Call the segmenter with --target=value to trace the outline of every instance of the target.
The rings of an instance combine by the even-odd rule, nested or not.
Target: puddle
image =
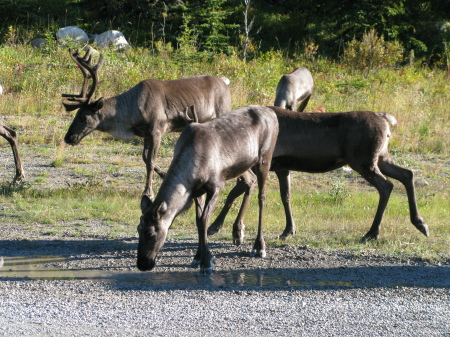
[[[431,287],[431,285],[384,282],[379,283],[334,281],[323,281],[306,277],[304,282],[284,276],[275,275],[267,273],[263,270],[239,271],[217,271],[210,275],[201,275],[197,270],[178,272],[141,272],[137,270],[126,271],[91,269],[74,269],[52,268],[51,263],[67,261],[69,259],[59,256],[10,257],[0,257],[0,281],[6,280],[98,280],[107,282],[128,283],[140,283],[148,285],[185,286],[217,286],[256,287],[260,288],[269,287],[294,287],[315,288],[336,287],[340,288],[361,287],[377,287],[384,286],[393,287],[398,286],[413,287]]]
[[[28,279],[39,280],[96,280],[126,282],[140,282],[149,283],[157,285],[203,285],[226,286],[255,286],[259,287],[272,286],[298,286],[307,287],[311,285],[285,279],[281,277],[266,275],[262,272],[253,272],[231,271],[215,272],[211,275],[201,275],[198,271],[194,270],[191,272],[166,272],[162,273],[154,272],[126,271],[113,271],[94,269],[67,269],[47,267],[40,266],[40,265],[66,261],[66,258],[58,256],[36,256],[34,257],[8,257],[0,258],[0,280],[24,280]]]

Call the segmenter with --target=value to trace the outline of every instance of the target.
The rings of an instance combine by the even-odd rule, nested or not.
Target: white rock
[[[70,26],[59,29],[56,35],[57,40],[61,42],[66,39],[69,38],[74,40],[79,43],[86,43],[88,40],[88,36],[81,28]]]
[[[100,47],[108,47],[113,46],[115,50],[121,50],[129,48],[130,46],[123,34],[120,32],[115,30],[111,30],[103,33],[95,37],[94,42]]]

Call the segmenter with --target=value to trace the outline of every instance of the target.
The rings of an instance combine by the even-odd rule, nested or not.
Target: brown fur
[[[90,58],[75,56],[74,60],[80,67],[84,75],[82,90],[80,95],[62,95],[78,103],[72,104],[65,103],[67,111],[78,109],[77,113],[64,139],[67,144],[76,145],[87,135],[95,130],[109,133],[114,136],[123,139],[128,139],[136,136],[144,138],[143,159],[146,165],[147,177],[144,193],[153,199],[152,180],[153,171],[156,171],[159,175],[164,176],[164,172],[156,165],[156,159],[160,144],[162,135],[169,132],[180,131],[186,126],[186,119],[179,113],[186,108],[195,105],[198,121],[202,123],[218,116],[231,110],[231,97],[228,87],[223,79],[207,75],[190,77],[167,81],[149,79],[141,82],[123,94],[111,98],[92,101],[90,96],[99,82],[97,75],[99,64],[92,66]],[[89,76],[96,80],[88,93],[86,80]]]
[[[265,198],[265,182],[278,132],[278,121],[272,109],[259,106],[250,106],[235,110],[203,124],[193,123],[184,129],[175,147],[174,158],[153,203],[147,196],[143,196],[141,204],[142,216],[138,227],[139,239],[137,265],[140,270],[149,270],[154,267],[157,254],[163,245],[169,228],[175,217],[189,207],[194,199],[196,204],[196,220],[199,237],[199,246],[193,262],[194,267],[200,266],[202,272],[209,274],[212,270],[212,257],[207,244],[207,225],[226,181],[239,177],[245,192],[243,207],[244,211],[257,179],[259,190],[259,227],[253,254],[265,255],[265,245],[262,233],[262,217]],[[256,175],[249,169],[253,167]],[[207,195],[204,201],[202,195]]]
[[[327,172],[348,165],[358,173],[378,190],[380,198],[376,214],[370,229],[361,240],[377,239],[381,222],[393,185],[385,176],[398,180],[405,186],[407,192],[411,222],[420,231],[428,237],[428,227],[418,213],[415,197],[413,172],[394,164],[388,152],[388,140],[391,135],[388,121],[395,124],[395,119],[392,115],[365,111],[355,111],[343,113],[308,113],[294,112],[276,107],[271,107],[277,114],[279,125],[279,133],[271,164],[271,170],[277,174],[280,185],[280,191],[286,215],[286,227],[280,238],[296,233],[290,207],[290,170],[314,173]],[[226,215],[232,203],[242,192],[242,187],[238,184],[230,193],[222,211],[214,223],[210,226],[208,233],[213,234],[219,231],[223,224]],[[242,226],[243,213],[239,215],[235,222],[234,227]]]

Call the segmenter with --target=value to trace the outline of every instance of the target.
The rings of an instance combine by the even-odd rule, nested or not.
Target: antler
[[[78,50],[70,50],[69,53],[71,57],[78,66],[83,75],[83,83],[81,91],[79,95],[73,94],[62,94],[62,97],[65,97],[69,99],[69,101],[73,101],[78,102],[74,104],[70,103],[62,103],[66,108],[66,110],[70,111],[78,108],[87,101],[89,103],[92,96],[97,88],[98,84],[101,83],[98,78],[98,71],[103,64],[104,58],[103,54],[100,54],[99,62],[95,65],[92,64],[92,60],[91,49],[89,48],[83,57],[80,58]],[[93,79],[93,83],[88,93],[89,79]]]

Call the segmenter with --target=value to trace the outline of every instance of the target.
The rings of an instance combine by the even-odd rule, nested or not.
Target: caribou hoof
[[[424,234],[424,235],[428,237],[429,235],[429,230],[428,225],[424,224],[421,225],[417,227],[420,232]]]
[[[359,243],[364,244],[370,241],[374,240],[378,240],[378,236],[377,235],[373,235],[368,233],[359,240]]]
[[[265,250],[253,249],[252,250],[250,254],[250,257],[258,257],[265,258],[266,256],[266,252]]]
[[[199,264],[200,261],[194,259],[191,264],[191,267],[194,268],[198,268]]]
[[[296,233],[292,231],[285,231],[278,237],[280,240],[284,240],[287,239],[288,236],[293,235]]]
[[[192,261],[191,266],[193,268],[198,268],[200,265],[200,273],[203,274],[211,274],[213,269],[213,265],[215,264],[215,260],[213,256],[210,260],[210,265],[211,266],[207,267],[202,266],[200,260],[195,260],[195,259]]]
[[[207,235],[210,236],[216,234],[220,231],[220,227],[218,226],[211,225],[211,227],[210,225],[207,231]]]
[[[200,274],[207,275],[211,275],[213,271],[213,267],[212,266],[210,267],[201,267],[200,270]]]
[[[233,232],[233,244],[237,246],[241,245],[244,241],[244,238],[245,228],[244,224],[242,224],[240,229]]]

